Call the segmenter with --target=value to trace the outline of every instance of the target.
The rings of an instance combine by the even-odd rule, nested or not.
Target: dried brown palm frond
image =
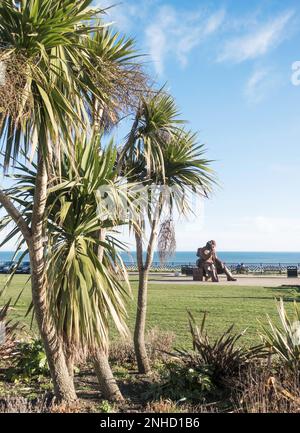
[[[7,48],[1,47],[0,50],[1,77],[0,86],[0,126],[4,119],[8,116],[18,125],[21,119],[29,118],[33,102],[28,89],[29,83],[29,76],[30,78],[28,60],[19,51],[18,53]]]
[[[148,78],[139,64],[131,64],[125,67],[111,62],[110,64],[106,64],[106,70],[108,71],[110,84],[112,91],[112,96],[116,105],[124,112],[132,109],[136,110],[139,105],[141,96],[143,96],[149,91]]]
[[[170,217],[161,223],[160,231],[158,237],[158,251],[160,262],[163,263],[176,252],[176,244],[175,229],[173,221]]]
[[[282,365],[277,365],[275,362],[268,366],[256,362],[248,366],[246,370],[240,373],[234,381],[233,392],[233,397],[236,407],[235,412],[252,413],[300,413],[300,397],[299,378],[288,370]]]
[[[90,356],[90,352],[86,345],[83,343],[82,345],[79,341],[79,343],[73,343],[69,340],[68,336],[65,336],[63,345],[64,349],[64,352],[69,363],[70,363],[74,366],[78,367],[86,365],[88,361]]]
[[[124,65],[109,61],[100,62],[99,67],[105,71],[106,77],[105,81],[99,82],[95,81],[97,86],[101,86],[109,97],[109,102],[100,107],[100,118],[99,127],[109,130],[118,123],[122,116],[124,116],[138,109],[141,98],[150,92],[150,86],[147,75],[144,72],[141,65],[133,63],[128,65]]]

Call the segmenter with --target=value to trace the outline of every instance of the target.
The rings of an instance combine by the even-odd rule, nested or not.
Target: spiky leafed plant
[[[262,325],[261,337],[266,347],[267,347],[271,350],[273,354],[277,355],[282,363],[296,376],[298,381],[300,381],[300,309],[295,301],[294,304],[293,319],[287,315],[283,300],[281,298],[277,304],[277,309],[281,326],[276,325],[268,316],[268,322],[269,326]]]
[[[169,216],[176,207],[181,214],[187,214],[191,209],[189,202],[191,194],[206,195],[211,189],[214,182],[214,176],[210,166],[210,161],[204,157],[205,150],[203,146],[197,144],[195,135],[179,127],[184,122],[178,118],[178,112],[174,100],[171,96],[160,93],[150,99],[142,101],[126,145],[121,153],[125,156],[126,166],[133,179],[143,185],[147,190],[148,203],[147,207],[141,207],[138,219],[133,227],[135,234],[139,278],[138,302],[134,340],[138,366],[140,373],[148,373],[150,367],[145,345],[145,333],[147,302],[148,275],[153,259],[154,250],[160,221],[165,209]],[[146,249],[146,258],[143,257],[143,233],[146,227],[146,220],[150,226],[150,233]]]
[[[53,173],[52,163],[60,160],[61,150],[67,149],[71,159],[74,134],[91,127],[91,120],[90,116],[96,103],[102,106],[110,106],[112,86],[107,85],[107,71],[96,44],[87,42],[103,34],[103,26],[99,20],[99,11],[92,7],[92,0],[26,0],[20,1],[2,0],[0,4],[0,57],[2,76],[0,86],[0,136],[5,154],[3,167],[8,168],[12,156],[17,159],[21,150],[26,154],[34,156],[37,150],[37,174],[33,206],[30,221],[24,219],[7,194],[0,190],[0,201],[20,229],[29,249],[32,273],[31,281],[33,302],[38,325],[45,348],[56,395],[59,400],[72,400],[76,399],[73,383],[68,374],[62,348],[45,302],[47,289],[43,237],[43,226],[47,196],[47,184]],[[132,46],[128,49],[124,41],[121,57],[117,53],[112,62],[121,68],[128,63]]]
[[[79,141],[75,145],[74,169],[68,158],[64,158],[61,170],[63,182],[51,189],[48,201],[49,205],[48,224],[49,229],[48,242],[48,279],[50,287],[50,310],[54,316],[58,332],[65,341],[68,360],[73,358],[79,347],[88,352],[94,360],[95,369],[105,398],[120,399],[121,395],[111,373],[107,359],[110,321],[114,323],[119,332],[125,336],[127,332],[125,299],[127,295],[124,285],[128,280],[122,261],[116,252],[116,240],[108,234],[100,241],[98,236],[99,228],[109,231],[121,222],[114,219],[103,206],[99,192],[102,186],[109,187],[110,195],[114,193],[117,207],[118,193],[122,194],[122,186],[117,184],[115,162],[117,154],[116,149],[109,146],[99,155],[99,140],[97,135],[91,139]],[[100,261],[98,251],[100,247],[103,252]]]
[[[193,350],[177,349],[172,353],[168,353],[176,360],[167,366],[168,374],[167,379],[162,388],[164,395],[176,399],[182,398],[184,396],[191,400],[205,400],[213,395],[215,391],[226,390],[226,388],[232,393],[237,379],[243,374],[249,371],[247,367],[259,359],[264,358],[267,354],[262,345],[249,348],[243,345],[240,340],[244,335],[246,330],[241,332],[235,333],[233,324],[216,339],[211,339],[208,334],[206,328],[207,313],[203,313],[203,318],[200,326],[197,325],[193,315],[189,311],[189,323],[192,340]]]
[[[73,165],[67,156],[63,159],[61,167],[61,182],[50,189],[47,203],[48,209],[47,213],[48,221],[47,238],[48,277],[51,288],[49,292],[50,308],[55,317],[59,334],[76,347],[82,345],[91,352],[101,346],[105,351],[108,343],[109,316],[111,317],[120,332],[126,335],[127,329],[125,322],[126,312],[124,302],[126,294],[121,281],[126,275],[122,262],[116,251],[114,237],[108,237],[103,241],[104,255],[102,263],[98,261],[97,250],[101,243],[97,238],[96,234],[100,226],[111,230],[119,223],[101,212],[101,200],[98,193],[100,188],[117,182],[115,164],[117,153],[115,148],[109,146],[99,155],[99,141],[97,136],[91,139],[85,139],[76,143]]]
[[[213,341],[209,338],[208,334],[205,328],[206,325],[207,313],[204,313],[201,326],[198,326],[193,315],[189,311],[189,322],[194,352],[189,359],[194,359],[197,363],[211,367],[214,381],[219,382],[227,378],[229,379],[236,374],[239,374],[241,368],[245,366],[255,359],[266,357],[267,352],[264,349],[262,345],[258,345],[250,348],[249,349],[238,343],[247,330],[234,334],[233,330],[234,326],[232,325],[218,338]],[[179,353],[187,355],[187,361],[189,358],[188,352],[178,351]]]
[[[97,236],[100,227],[111,232],[121,221],[108,212],[106,201],[100,189],[109,190],[110,202],[114,201],[117,208],[119,199],[124,195],[123,186],[119,181],[115,162],[117,155],[116,149],[111,143],[100,153],[99,146],[99,137],[97,133],[90,138],[84,137],[76,141],[73,161],[66,155],[61,159],[60,178],[50,186],[47,201],[46,219],[44,226],[47,268],[47,280],[49,287],[47,294],[49,312],[53,318],[59,338],[64,342],[64,349],[71,371],[73,362],[79,353],[85,353],[94,359],[95,369],[101,380],[102,391],[106,398],[113,399],[122,398],[111,373],[107,359],[110,323],[114,323],[120,334],[127,335],[125,302],[128,295],[129,284],[126,272],[121,259],[115,249],[121,246],[110,234],[100,241]],[[21,164],[17,164],[16,185],[8,192],[22,208],[24,218],[30,220],[36,179],[36,165],[32,162],[32,169]],[[15,226],[7,236],[7,240],[17,235],[19,227]],[[103,250],[103,257],[99,261],[98,250],[100,246]],[[9,219],[5,218],[1,228],[8,227]],[[25,244],[21,238],[19,249]]]

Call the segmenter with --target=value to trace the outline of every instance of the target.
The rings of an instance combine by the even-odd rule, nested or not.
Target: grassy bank
[[[278,317],[275,306],[274,298],[283,297],[287,302],[287,312],[291,307],[292,301],[300,298],[299,289],[282,287],[275,288],[259,287],[227,286],[212,286],[208,284],[183,285],[169,284],[150,284],[149,291],[148,316],[148,328],[158,327],[163,330],[173,332],[176,336],[176,345],[188,347],[190,343],[187,315],[189,309],[196,317],[200,317],[202,311],[208,311],[207,327],[210,335],[217,336],[234,322],[236,330],[248,329],[244,337],[245,344],[253,344],[258,342],[257,330],[258,326],[257,318],[265,322],[267,313],[275,322]],[[10,317],[25,323],[28,331],[30,326],[31,315],[24,317],[30,303],[30,290],[27,276],[17,275],[1,299],[0,305],[10,298],[15,301],[21,290],[25,289],[20,298],[11,310]],[[132,277],[133,300],[129,301],[128,306],[130,327],[133,328],[135,309],[136,277]],[[6,276],[0,275],[0,282],[2,288]]]

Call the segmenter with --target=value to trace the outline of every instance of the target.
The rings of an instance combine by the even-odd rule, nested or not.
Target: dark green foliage
[[[195,401],[206,401],[212,398],[217,398],[225,394],[230,394],[232,386],[233,380],[241,375],[243,370],[247,366],[253,361],[266,356],[262,346],[257,346],[249,349],[237,344],[244,332],[236,334],[232,333],[233,325],[221,335],[221,337],[213,341],[210,340],[205,330],[206,314],[204,315],[200,329],[196,324],[193,317],[189,312],[190,322],[190,329],[193,345],[193,351],[183,350],[176,349],[174,353],[170,354],[174,359],[172,363],[166,365],[166,373],[161,381],[164,383],[154,387],[154,396],[161,395],[175,400],[184,399]]]
[[[217,390],[212,381],[212,372],[209,367],[203,366],[195,366],[195,368],[190,367],[184,363],[183,364],[174,362],[166,365],[167,378],[166,382],[160,387],[160,394],[166,396],[172,400],[191,400],[204,401],[206,396],[207,397],[214,394]]]
[[[37,339],[30,342],[25,342],[19,343],[18,350],[16,355],[16,359],[13,366],[8,369],[8,378],[13,381],[20,379],[29,379],[39,378],[39,376],[44,376],[48,375],[49,371],[46,355],[44,351],[43,345],[40,340]]]
[[[233,325],[228,328],[221,336],[213,341],[210,339],[205,329],[205,324],[207,315],[205,313],[200,327],[197,326],[193,316],[189,312],[189,318],[190,330],[192,338],[194,352],[181,351],[177,351],[180,357],[184,359],[184,362],[192,365],[197,364],[210,366],[214,383],[220,384],[226,379],[239,374],[240,370],[247,365],[253,360],[266,356],[262,344],[254,347],[248,348],[237,344],[246,331],[238,333],[233,333]]]

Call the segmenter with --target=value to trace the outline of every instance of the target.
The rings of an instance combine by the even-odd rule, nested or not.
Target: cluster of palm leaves
[[[127,333],[125,300],[127,294],[122,280],[126,280],[126,273],[121,259],[116,251],[117,241],[111,236],[103,240],[99,240],[99,229],[111,230],[117,225],[115,221],[103,216],[99,211],[99,204],[97,198],[97,191],[104,185],[114,182],[116,175],[114,164],[116,156],[116,148],[110,147],[99,155],[99,144],[97,139],[77,143],[72,167],[69,158],[65,158],[62,167],[61,178],[62,182],[49,190],[49,203],[48,218],[50,222],[47,249],[48,259],[47,274],[51,288],[50,293],[50,307],[55,317],[59,333],[66,336],[69,341],[77,346],[81,344],[91,350],[108,344],[109,319],[111,318],[122,335]],[[103,259],[99,261],[98,254],[98,248],[103,248]],[[74,181],[78,172],[78,179]]]
[[[277,304],[277,309],[280,321],[280,326],[276,324],[268,317],[268,322],[269,326],[262,325],[262,329],[261,336],[264,343],[271,351],[272,353],[276,355],[285,366],[300,379],[299,375],[300,369],[300,309],[295,301],[293,305],[293,318],[290,318],[285,308],[283,300],[281,298]]]
[[[214,176],[210,166],[211,161],[205,158],[205,146],[197,144],[197,135],[184,129],[185,121],[181,119],[173,97],[167,94],[162,90],[152,97],[142,99],[126,143],[121,152],[121,163],[125,164],[133,179],[146,186],[157,185],[162,192],[164,186],[170,197],[164,195],[169,201],[171,208],[173,203],[177,206],[180,213],[187,213],[190,209],[187,203],[191,193],[206,194],[210,192],[214,183]]]

